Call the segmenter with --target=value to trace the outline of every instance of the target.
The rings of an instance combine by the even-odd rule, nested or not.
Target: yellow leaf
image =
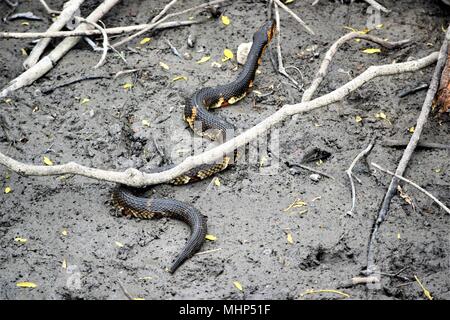
[[[308,290],[301,294],[299,295],[302,297],[308,294],[313,294],[328,293],[332,293],[340,295],[346,298],[349,298],[350,296],[350,295],[341,291],[336,290],[332,289],[321,289],[319,290]]]
[[[205,237],[205,239],[212,241],[216,241],[217,239],[218,238],[213,235],[209,234],[208,233]]]
[[[232,51],[228,49],[224,49],[224,53],[223,51],[224,57],[222,58],[222,62],[224,62],[228,60],[233,59],[234,55]]]
[[[363,120],[361,116],[357,115],[355,118],[356,123],[359,123],[363,121],[361,120]]]
[[[11,103],[12,101],[12,99],[10,98],[6,99],[3,101],[6,103]]]
[[[16,242],[22,243],[26,243],[27,241],[27,239],[19,237],[17,237],[13,240]]]
[[[21,52],[22,56],[28,56],[28,54],[25,48],[21,48]]]
[[[163,62],[159,62],[160,66],[165,70],[169,70],[170,69],[168,65]]]
[[[63,259],[62,263],[62,267],[63,269],[67,269],[67,263],[66,259]]]
[[[209,56],[203,56],[199,61],[198,59],[197,64],[205,63],[205,62],[209,61],[211,57]]]
[[[123,88],[127,90],[133,88],[134,85],[131,83],[125,83],[123,86]]]
[[[288,233],[287,235],[287,239],[288,243],[293,244],[294,243],[293,238],[291,234],[292,233]]]
[[[410,133],[414,133],[415,131],[415,127],[413,126],[408,129],[408,130]]]
[[[364,50],[363,51],[363,52],[369,54],[379,53],[382,51],[378,48],[369,48]]]
[[[218,187],[220,187],[221,183],[219,179],[220,178],[215,177],[217,178],[214,178],[214,184]]]
[[[22,22],[21,25],[25,26],[29,26],[30,25],[29,22]]]
[[[38,286],[35,283],[31,282],[19,282],[15,285],[17,285],[17,287],[26,288],[35,288]]]
[[[222,23],[226,26],[230,24],[231,20],[230,22],[230,18],[224,15],[222,15],[221,18]]]
[[[146,119],[145,119],[143,120],[142,121],[142,125],[145,126],[150,127],[150,121]]]
[[[141,301],[146,300],[144,298],[134,297],[131,299],[137,301]]]
[[[53,164],[53,163],[51,159],[45,156],[43,158],[44,165],[45,164],[48,166],[52,166]]]
[[[234,56],[232,51],[228,49],[225,49],[224,52],[224,56],[230,59],[233,59]]]
[[[67,236],[68,235],[68,231],[65,229],[63,229],[61,233],[63,236]]]
[[[115,244],[116,246],[120,248],[124,247],[124,245],[120,242],[116,241]]]
[[[433,300],[433,298],[431,294],[423,285],[419,279],[415,274],[414,277],[416,281],[419,285],[423,291],[424,295],[430,300]]]
[[[143,45],[151,41],[151,38],[145,37],[147,38],[144,38],[140,41],[140,45]]]
[[[185,76],[177,76],[172,79],[173,83],[174,81],[183,80],[187,81],[188,78]]]
[[[243,291],[243,288],[240,282],[236,281],[233,282],[233,283],[236,288],[241,291]]]
[[[85,104],[89,102],[91,100],[89,98],[85,98],[79,103],[81,104]]]
[[[384,27],[384,25],[382,24],[378,24],[376,27],[376,29],[380,29]]]
[[[4,189],[4,193],[7,194],[11,192],[13,190],[9,187],[7,187]]]
[[[294,208],[302,207],[307,205],[307,203],[299,199],[297,199],[282,211],[286,212]]]
[[[432,170],[436,173],[439,173],[443,170],[440,168],[436,168]]]
[[[399,233],[397,233],[397,239],[400,240],[401,238],[401,234]]]

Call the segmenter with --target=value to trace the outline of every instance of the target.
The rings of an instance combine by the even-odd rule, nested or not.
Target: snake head
[[[264,25],[255,33],[254,38],[260,36],[264,38],[267,43],[269,43],[273,37],[276,31],[276,24],[275,20],[272,19],[264,23]]]

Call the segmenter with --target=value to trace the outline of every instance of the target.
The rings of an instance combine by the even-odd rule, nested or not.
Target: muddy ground
[[[371,137],[408,139],[425,96],[425,90],[398,99],[399,91],[429,82],[434,66],[416,72],[372,81],[340,103],[300,116],[296,123],[281,123],[272,134],[273,145],[259,148],[261,157],[249,160],[219,174],[220,187],[210,180],[182,187],[157,186],[154,193],[191,203],[207,216],[209,233],[217,237],[217,241],[207,241],[200,251],[215,250],[189,259],[173,276],[165,271],[186,241],[190,230],[185,224],[172,220],[146,221],[116,217],[109,201],[113,184],[80,177],[22,177],[1,167],[0,222],[0,299],[126,299],[122,285],[132,296],[149,299],[341,299],[337,294],[300,295],[308,289],[335,289],[365,268],[369,232],[390,178],[379,172],[371,172],[363,161],[356,166],[357,208],[353,217],[343,216],[351,204],[350,190],[345,171],[353,159],[368,143]],[[251,41],[252,34],[266,19],[266,1],[235,1],[221,9],[232,21],[225,27],[219,19],[210,19],[201,24],[154,33],[149,43],[140,46],[139,40],[122,49],[128,65],[113,53],[109,54],[106,65],[96,71],[92,69],[101,55],[82,42],[62,59],[52,71],[31,86],[17,92],[8,103],[1,101],[0,112],[4,130],[0,130],[0,151],[26,163],[42,164],[44,155],[57,164],[73,161],[97,168],[121,170],[131,167],[146,170],[163,164],[167,156],[179,162],[190,148],[185,139],[192,135],[181,118],[185,98],[202,86],[226,83],[235,77],[240,70],[233,61],[222,62],[223,50],[228,47],[234,51],[241,42]],[[449,217],[429,199],[411,187],[404,185],[404,190],[414,202],[415,209],[398,196],[394,198],[388,219],[382,226],[376,244],[377,263],[383,273],[380,286],[344,288],[350,299],[426,299],[417,282],[385,275],[400,272],[403,277],[418,276],[435,299],[450,299],[450,260]],[[439,49],[450,10],[438,1],[381,1],[393,11],[380,17],[383,27],[372,34],[395,40],[413,38],[414,44],[405,48],[373,54],[362,53],[362,49],[378,46],[364,42],[352,42],[343,46],[333,62],[330,73],[321,88],[321,94],[335,89],[370,66],[423,57]],[[316,31],[316,36],[310,35],[282,11],[283,51],[286,65],[299,67],[304,78],[290,68],[293,77],[308,86],[325,52],[334,41],[347,32],[343,25],[363,29],[368,21],[367,4],[360,1],[351,4],[322,0],[315,6],[299,0],[289,5]],[[253,87],[263,95],[252,93],[236,105],[216,112],[241,129],[251,128],[285,104],[300,101],[302,93],[274,72],[267,52]],[[450,206],[450,171],[448,151],[436,149],[417,149],[406,175]],[[163,8],[162,1],[123,1],[102,20],[109,26],[145,23]],[[0,87],[22,72],[21,48],[32,48],[28,40],[0,40]],[[315,147],[327,150],[332,155],[321,163],[311,162],[310,166],[334,176],[336,180],[322,178],[316,183],[309,178],[311,172],[289,170],[285,162],[298,162],[306,149]],[[43,31],[51,22],[37,1],[21,1],[17,12],[32,11],[46,19],[24,25],[20,20],[0,24],[3,31]],[[367,160],[394,170],[403,150],[384,146],[380,138]],[[432,116],[422,137],[427,141],[448,143],[450,131],[448,118]],[[44,94],[37,91],[86,75],[110,75],[122,70],[145,67],[145,71],[113,79],[85,81]],[[168,39],[183,54],[188,51],[193,60],[181,59],[172,53],[164,39]],[[191,32],[197,36],[196,48],[190,49],[185,42]],[[306,206],[284,211],[296,198],[304,201]],[[38,288],[18,288],[16,282],[33,281]],[[201,1],[183,1],[173,10],[181,10]],[[83,14],[94,8],[99,1],[87,1],[82,10]],[[212,59],[203,65],[195,62],[206,54]],[[171,81],[178,75],[186,76],[188,80]],[[242,283],[242,293],[233,284],[234,280]],[[159,61],[166,63],[171,69],[160,68]],[[6,12],[7,6],[1,1],[0,12]],[[135,86],[128,90],[123,89],[125,82]],[[221,68],[211,67],[213,61],[221,63]],[[61,1],[49,1],[56,9]],[[286,238],[289,232],[293,238],[291,245]],[[202,13],[196,18],[207,18],[210,14]],[[376,118],[381,111],[388,119]],[[5,195],[5,187],[13,191]],[[16,238],[28,239],[25,244]]]

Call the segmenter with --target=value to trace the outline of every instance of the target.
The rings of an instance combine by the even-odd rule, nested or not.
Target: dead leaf
[[[43,163],[48,166],[52,166],[53,164],[52,160],[49,158],[45,156],[43,158]]]
[[[213,235],[209,234],[208,233],[205,237],[205,239],[212,241],[216,241],[217,239],[217,237]]]
[[[151,38],[145,37],[147,38],[144,38],[140,41],[140,45],[143,45],[151,41]]]
[[[243,288],[240,282],[236,281],[234,281],[233,284],[238,290],[243,291]]]
[[[32,282],[19,282],[15,285],[18,287],[23,288],[36,288],[37,286],[38,285]]]
[[[206,62],[210,60],[211,58],[211,56],[203,56],[203,57],[195,63],[200,64],[201,64]]]
[[[167,71],[167,70],[171,69],[170,68],[167,64],[163,62],[159,62],[159,64],[161,67],[162,68]]]
[[[294,244],[293,238],[291,233],[287,233],[287,242],[291,244]]]
[[[228,26],[231,22],[230,18],[228,16],[222,15],[221,18],[222,23],[226,26]]]
[[[133,88],[134,85],[131,83],[125,83],[123,86],[124,89],[127,90]]]

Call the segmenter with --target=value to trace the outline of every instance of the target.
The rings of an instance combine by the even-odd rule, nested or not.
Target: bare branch
[[[87,30],[59,31],[51,32],[28,32],[24,33],[14,32],[0,32],[0,38],[13,38],[17,39],[38,38],[43,38],[76,37],[81,36],[102,35],[102,31],[95,29],[89,29]],[[109,35],[117,35],[139,31],[147,28],[151,24],[142,24],[138,25],[108,28],[103,30]],[[158,24],[154,29],[156,30],[190,25],[199,23],[202,21],[190,20],[184,21],[174,21],[162,23]]]
[[[381,171],[389,174],[403,181],[408,183],[423,193],[430,198],[437,204],[445,211],[450,214],[450,209],[447,207],[440,201],[430,193],[412,181],[399,175],[392,172],[386,169],[385,169],[377,164],[372,162],[371,165]]]
[[[414,132],[407,147],[406,148],[398,165],[395,174],[401,176],[403,175],[415,149],[418,143],[425,124],[428,118],[436,92],[437,92],[442,71],[447,58],[448,42],[446,38],[442,45],[439,53],[437,62],[430,84],[429,88],[416,124]],[[371,232],[368,243],[367,262],[367,273],[370,274],[375,268],[374,255],[372,245],[375,239],[380,226],[387,216],[392,198],[396,193],[399,180],[395,177],[393,177],[384,198]],[[450,28],[448,28],[446,37],[450,36]]]
[[[367,34],[363,34],[358,32],[352,32],[343,36],[336,41],[330,48],[327,52],[317,73],[309,88],[305,90],[301,102],[310,101],[328,72],[329,66],[333,58],[341,46],[348,41],[356,38],[365,40],[376,43],[388,49],[398,48],[410,43],[412,40],[408,39],[395,42],[390,42],[382,39],[378,37]]]
[[[388,9],[383,6],[374,0],[363,0],[367,3],[373,7],[377,10],[382,11],[386,13],[388,13],[392,11]]]
[[[156,26],[170,18],[177,16],[196,10],[207,7],[226,1],[227,0],[216,0],[206,3],[178,12],[170,14],[169,14],[155,22],[150,24],[145,28],[134,34],[113,44],[113,47],[116,48],[119,46],[124,44],[145,33],[148,32],[156,27]],[[164,8],[163,11],[165,10]]]
[[[311,101],[290,105],[285,105],[276,112],[258,124],[237,136],[218,146],[199,155],[187,157],[184,161],[171,169],[163,172],[150,174],[141,172],[135,169],[128,169],[123,172],[110,171],[86,167],[72,162],[63,165],[45,166],[24,164],[0,153],[0,163],[13,171],[23,175],[45,176],[50,175],[76,174],[100,180],[114,182],[135,187],[140,187],[167,182],[175,178],[193,168],[205,163],[209,163],[221,159],[225,155],[246,144],[268,130],[274,125],[295,114],[311,111],[339,101],[372,79],[382,76],[394,75],[407,72],[414,72],[430,65],[436,61],[439,53],[435,52],[423,58],[416,60],[400,63],[369,67],[366,71],[336,90]]]
[[[346,173],[349,178],[351,186],[352,198],[352,206],[350,210],[345,214],[352,216],[353,216],[355,207],[356,205],[356,190],[355,185],[353,179],[353,175],[352,171],[357,162],[362,158],[368,155],[372,149],[374,145],[376,139],[372,139],[368,146],[358,154],[352,162],[350,166],[346,171]]]
[[[65,7],[57,18],[48,29],[47,32],[53,32],[61,30],[73,17],[76,12],[80,7],[85,0],[71,0],[67,2]],[[47,38],[45,39],[41,39],[34,47],[27,58],[23,63],[23,68],[28,69],[37,63],[40,57],[49,43],[50,43],[51,39]],[[44,2],[46,7],[48,5]]]
[[[80,39],[78,36],[73,38],[66,38],[51,52],[36,64],[32,67],[10,82],[9,86],[0,92],[0,98],[6,97],[14,91],[25,86],[29,85],[52,69],[55,64],[73,47],[77,44]],[[105,0],[85,19],[93,24],[100,19],[116,4],[121,0]],[[83,23],[82,25],[78,26],[76,30],[85,30],[91,27]]]
[[[275,4],[279,6],[289,14],[306,29],[311,35],[315,35],[314,31],[295,13],[279,0],[274,0]]]

